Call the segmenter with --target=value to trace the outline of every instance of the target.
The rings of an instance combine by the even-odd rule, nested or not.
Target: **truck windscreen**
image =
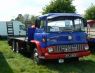
[[[67,17],[64,18],[60,17],[62,18],[57,18],[49,19],[47,25],[47,32],[58,32],[71,31],[84,31],[84,25],[83,27],[84,22],[83,24],[83,19],[78,17],[71,17],[73,18],[69,17],[71,18]]]

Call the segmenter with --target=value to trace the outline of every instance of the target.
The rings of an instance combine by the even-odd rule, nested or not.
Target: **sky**
[[[23,14],[37,15],[41,15],[42,9],[44,7],[46,6],[44,5],[50,4],[48,3],[52,0],[0,0],[0,21],[8,21],[17,17],[18,14],[22,14],[25,15]],[[76,12],[80,14],[84,14],[84,11],[90,6],[92,5],[90,4],[95,4],[95,0],[74,0],[72,4],[77,7],[75,8],[77,9]]]

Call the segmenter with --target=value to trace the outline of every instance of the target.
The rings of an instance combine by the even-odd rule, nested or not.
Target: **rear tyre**
[[[12,44],[12,51],[15,52],[16,50],[16,43],[13,39]]]
[[[19,45],[17,41],[16,44],[16,53],[19,53]]]

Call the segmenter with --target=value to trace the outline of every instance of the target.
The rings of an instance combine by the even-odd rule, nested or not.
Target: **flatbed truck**
[[[22,51],[26,52],[28,51],[29,53],[27,54],[31,54],[33,58],[34,61],[38,64],[42,62],[44,60],[58,60],[60,62],[64,62],[64,59],[72,58],[76,58],[77,59],[84,56],[88,56],[90,54],[87,38],[87,34],[84,30],[84,26],[85,27],[87,23],[84,18],[81,17],[81,15],[74,13],[51,13],[43,15],[42,15],[37,18],[35,22],[35,27],[29,27],[27,31],[27,33],[28,33],[26,37],[17,37],[19,38],[14,37],[10,37],[8,41],[9,45],[12,46],[12,50],[18,52]]]

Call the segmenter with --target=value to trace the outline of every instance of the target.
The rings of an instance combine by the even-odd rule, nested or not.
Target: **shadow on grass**
[[[13,73],[12,69],[10,67],[4,57],[2,53],[0,51],[0,73]]]
[[[95,55],[95,51],[94,52],[93,50],[92,55]]]
[[[76,62],[72,61],[74,62],[67,62],[60,64],[56,61],[46,61],[45,63],[41,64],[50,70],[53,71],[54,71],[58,73],[95,73],[95,61],[88,59],[90,60],[81,60]],[[95,55],[95,53],[92,54]],[[49,72],[52,73],[54,72]],[[25,56],[25,55],[24,54],[24,56]],[[26,57],[27,57],[27,56],[26,55]]]
[[[44,65],[49,69],[55,71],[57,71],[59,73],[95,73],[95,62],[94,62],[90,60],[81,60],[83,61],[76,62],[72,62],[60,64],[56,63],[52,62],[54,63],[49,62],[46,64]]]

